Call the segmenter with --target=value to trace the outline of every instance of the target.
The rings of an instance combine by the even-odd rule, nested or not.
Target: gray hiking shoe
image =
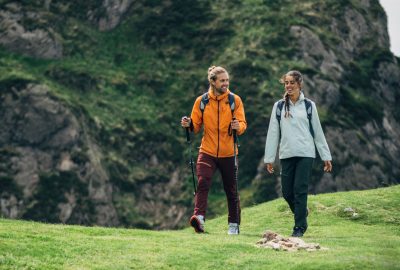
[[[228,235],[238,235],[239,233],[239,225],[236,223],[229,223],[228,226]]]
[[[194,229],[196,233],[204,233],[204,217],[201,215],[193,215],[190,219],[190,224]]]

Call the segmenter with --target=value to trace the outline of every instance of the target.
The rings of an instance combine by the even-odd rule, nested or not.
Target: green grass
[[[360,1],[278,1],[274,0],[218,1],[151,1],[137,0],[118,26],[111,31],[102,32],[87,20],[87,10],[95,10],[95,18],[103,17],[104,10],[98,7],[95,0],[78,1],[49,1],[51,7],[49,11],[36,1],[23,1],[22,7],[24,15],[31,11],[44,13],[40,19],[23,18],[21,22],[26,29],[53,29],[61,37],[63,48],[63,58],[56,60],[43,60],[12,53],[0,45],[0,92],[31,83],[44,84],[49,88],[49,92],[72,110],[85,124],[89,133],[100,146],[104,156],[103,163],[110,172],[110,181],[120,190],[119,199],[132,194],[120,187],[137,187],[149,179],[154,183],[161,183],[177,168],[183,169],[187,158],[184,132],[179,126],[181,116],[190,114],[195,98],[207,89],[207,68],[211,65],[221,65],[227,68],[231,76],[231,89],[241,97],[245,106],[248,129],[241,139],[240,160],[241,168],[239,174],[241,188],[259,190],[270,194],[252,193],[242,201],[262,201],[277,197],[274,189],[265,185],[265,181],[254,182],[259,161],[264,153],[260,146],[265,138],[272,105],[283,93],[282,85],[277,82],[280,76],[291,69],[300,69],[310,80],[316,75],[325,80],[335,82],[342,87],[340,103],[335,112],[319,103],[319,113],[324,129],[335,128],[339,125],[352,128],[364,125],[366,121],[380,121],[382,117],[381,103],[374,102],[378,91],[369,87],[375,79],[376,67],[383,62],[392,61],[392,55],[388,49],[384,50],[376,48],[375,33],[371,33],[357,50],[358,56],[349,64],[341,63],[345,72],[344,78],[338,81],[318,68],[309,65],[298,55],[301,51],[290,33],[290,26],[299,25],[308,28],[318,35],[325,47],[340,57],[340,36],[331,30],[332,17],[337,18],[338,27],[343,33],[349,30],[343,17],[347,8],[355,8],[365,16],[367,22],[373,22],[384,13],[376,0],[370,3],[371,13],[363,11]],[[219,209],[226,205],[224,192],[220,189],[211,198],[212,214],[220,214]],[[134,221],[128,216],[135,216],[138,209],[132,204],[119,214],[120,219]],[[152,154],[158,158],[160,166],[157,172],[150,170],[144,171]],[[198,134],[193,145],[194,154],[201,138]],[[393,114],[397,120],[400,112],[398,108]],[[189,195],[182,204],[188,208]],[[138,226],[138,223],[123,223],[127,226]],[[269,177],[269,183],[276,181],[276,177]],[[10,1],[4,1],[0,2],[3,6]],[[342,169],[339,163],[337,171]]]
[[[285,202],[279,199],[243,210],[241,232],[239,236],[226,236],[226,215],[206,222],[206,233],[199,235],[194,233],[191,228],[177,231],[152,231],[133,229],[122,229],[43,224],[32,222],[0,219],[0,269],[7,269],[400,269],[398,258],[400,254],[400,185],[373,190],[327,194],[309,197],[309,205],[311,212],[309,219],[309,229],[303,239],[307,242],[319,243],[329,250],[313,252],[288,252],[257,248],[255,244],[265,230],[270,229],[286,236],[291,233],[292,217]],[[343,209],[350,206],[360,214],[356,219],[347,216]]]

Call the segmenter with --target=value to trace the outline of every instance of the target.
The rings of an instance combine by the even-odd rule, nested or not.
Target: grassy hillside
[[[88,122],[87,130],[101,148],[103,155],[102,163],[113,185],[113,201],[122,227],[159,228],[161,224],[136,207],[143,190],[152,191],[170,181],[174,172],[181,172],[179,190],[168,202],[191,209],[192,205],[190,169],[186,166],[188,155],[184,133],[179,124],[180,117],[190,114],[194,99],[207,89],[207,68],[212,65],[226,66],[231,76],[231,89],[242,97],[245,106],[248,129],[241,139],[239,181],[243,204],[248,205],[276,198],[276,176],[267,176],[254,181],[259,163],[264,153],[265,138],[272,104],[283,94],[277,78],[290,69],[299,69],[310,79],[315,76],[340,85],[340,100],[333,111],[321,102],[319,110],[321,121],[325,129],[338,128],[352,129],[363,126],[367,121],[382,122],[382,103],[377,102],[377,91],[371,87],[379,63],[393,60],[389,48],[377,47],[374,33],[358,46],[351,65],[341,58],[340,39],[332,29],[331,17],[338,18],[338,29],[345,34],[349,31],[344,15],[347,9],[353,9],[364,16],[369,25],[385,14],[377,1],[370,1],[368,10],[364,9],[360,1],[319,1],[313,0],[297,2],[284,0],[206,1],[135,1],[118,26],[111,31],[102,32],[86,18],[87,11],[101,5],[101,0],[71,1],[48,1],[49,8],[45,9],[41,2],[23,1],[22,11],[41,11],[39,19],[21,20],[26,29],[52,29],[59,34],[63,47],[63,58],[56,60],[42,60],[16,54],[0,46],[0,93],[30,82],[47,85],[51,93]],[[327,50],[334,52],[346,72],[343,78],[339,80],[306,63],[297,42],[289,32],[293,25],[305,27],[317,35]],[[225,213],[225,196],[221,183],[216,180],[210,195],[210,216]],[[335,162],[334,178],[341,173],[342,168],[359,159],[358,154],[344,159],[337,158],[341,149],[330,143]],[[310,186],[315,186],[322,177],[321,161],[317,163]],[[36,208],[36,220],[45,220],[49,218],[43,209]],[[7,167],[4,171],[7,178],[0,178],[0,186],[15,176]],[[49,199],[57,203],[62,202],[57,196],[41,200],[35,205],[46,205]],[[391,161],[380,158],[377,166],[384,162],[384,172],[390,171]],[[1,160],[12,160],[9,151],[1,151]],[[360,130],[359,136],[363,142],[372,141]],[[50,189],[45,178],[41,176],[40,183],[45,189]],[[0,8],[5,9],[11,0],[2,0]],[[200,136],[196,136],[193,148],[199,146]],[[316,94],[310,90],[310,97],[317,98]],[[365,163],[369,168],[377,164]],[[400,115],[396,108],[395,119]],[[387,176],[394,181],[400,178]],[[28,208],[36,202],[28,203]]]
[[[56,225],[0,219],[0,269],[7,269],[400,269],[398,258],[400,254],[400,185],[373,190],[310,196],[309,205],[311,212],[309,219],[310,228],[303,239],[307,242],[316,242],[329,249],[325,251],[309,252],[303,251],[290,253],[258,248],[254,246],[265,230],[269,229],[284,235],[291,234],[292,217],[284,201],[280,199],[245,209],[243,213],[242,233],[238,236],[226,236],[226,216],[206,222],[207,234],[197,235],[189,228],[177,231],[154,231]],[[359,214],[356,218],[348,217],[344,211],[345,207],[352,207]]]

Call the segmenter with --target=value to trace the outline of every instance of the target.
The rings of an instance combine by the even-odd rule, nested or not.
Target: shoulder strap
[[[312,104],[310,100],[306,98],[304,99],[307,115],[307,117],[310,121],[312,117]]]
[[[306,98],[305,97],[304,101],[306,109],[307,115],[307,117],[309,121],[309,126],[310,132],[313,138],[314,138],[314,132],[311,121],[312,117],[312,104],[310,100]],[[279,131],[281,130],[280,123],[282,112],[283,106],[285,102],[283,99],[279,101],[276,110],[276,118],[278,122],[279,130]]]
[[[277,105],[276,112],[276,118],[278,121],[279,126],[280,124],[280,123],[282,112],[283,106],[285,101],[283,99],[279,101]]]
[[[208,103],[209,101],[208,92],[207,92],[203,94],[201,100],[200,105],[200,109],[203,115],[205,107]]]
[[[281,129],[280,124],[282,112],[283,106],[285,102],[283,99],[279,101],[277,105],[276,112],[276,118],[278,122],[279,130],[279,141],[280,139],[281,133]]]
[[[232,119],[234,119],[235,101],[235,96],[233,92],[230,92],[228,95],[229,104],[232,116]],[[234,143],[237,144],[238,148],[240,146],[238,140],[240,139],[237,137],[238,136],[234,137]],[[232,129],[230,124],[228,130],[228,135],[231,136],[233,135]]]
[[[203,115],[205,108],[209,101],[208,92],[202,95],[202,98],[200,104],[200,109]],[[233,115],[235,108],[235,100],[234,93],[230,92],[228,96],[229,102],[230,107],[232,115]]]
[[[235,100],[234,93],[230,92],[228,96],[229,102],[230,107],[232,115],[233,115],[235,108]]]
[[[304,99],[307,115],[307,117],[309,121],[309,126],[310,132],[313,138],[314,138],[314,132],[311,121],[312,117],[312,104],[310,100],[306,98]]]

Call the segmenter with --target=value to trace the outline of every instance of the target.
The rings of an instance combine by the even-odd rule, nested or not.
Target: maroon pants
[[[228,222],[240,224],[240,201],[239,196],[236,192],[235,174],[234,157],[218,158],[203,153],[199,153],[196,167],[198,180],[197,191],[195,198],[195,202],[194,215],[201,215],[206,216],[208,194],[211,184],[212,176],[217,168],[220,170],[228,204]]]

